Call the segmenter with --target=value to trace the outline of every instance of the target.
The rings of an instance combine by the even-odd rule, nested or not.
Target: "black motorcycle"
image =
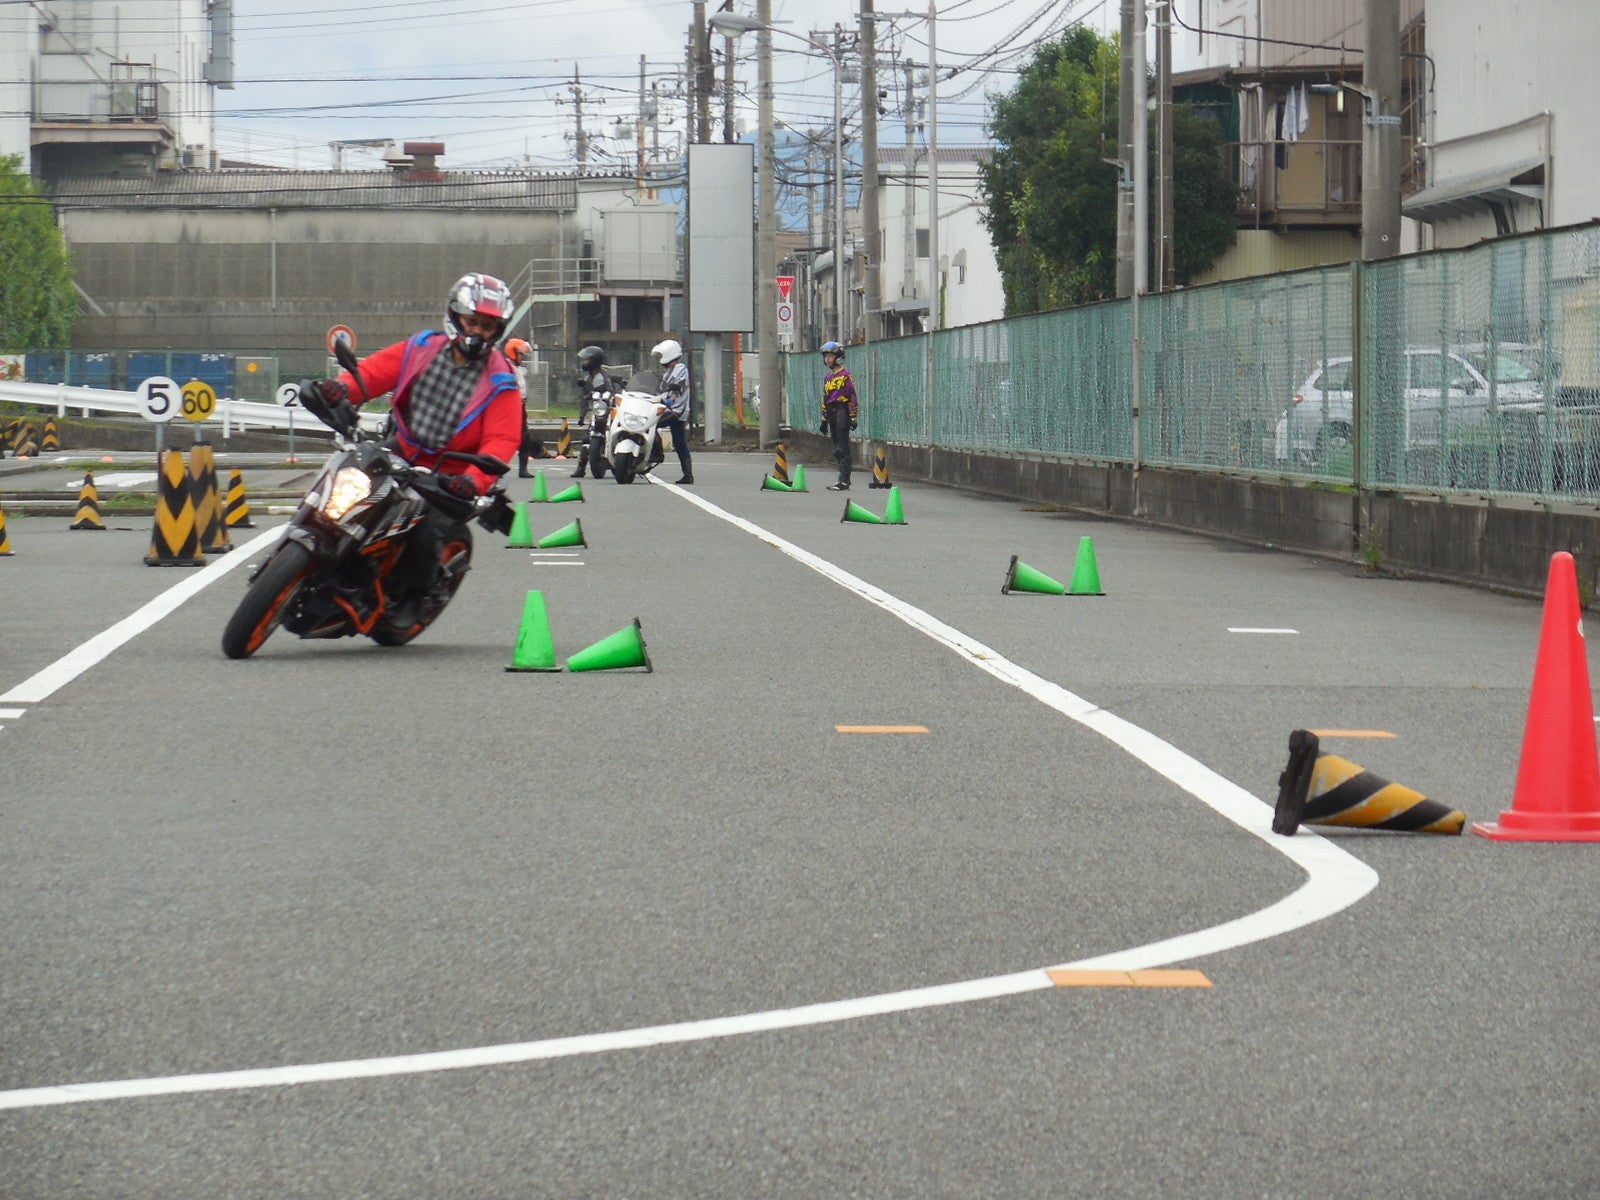
[[[614,399],[614,391],[608,382],[606,386],[590,390],[585,401],[587,406],[585,435],[587,464],[595,479],[602,479],[608,470],[609,464],[605,454],[608,427]]]
[[[509,534],[515,512],[499,485],[475,500],[458,497],[441,487],[434,471],[407,463],[392,442],[365,435],[348,405],[331,411],[314,390],[302,389],[301,404],[335,430],[336,447],[304,498],[276,548],[253,572],[246,592],[224,630],[221,648],[230,659],[253,655],[279,625],[301,638],[333,638],[364,635],[385,646],[405,645],[429,627],[453,598],[471,564],[473,542],[468,520],[497,533]],[[432,505],[454,520],[442,543],[433,582],[415,617],[403,624],[394,614],[387,583],[409,539]],[[465,462],[497,478],[508,470],[508,464],[490,456],[446,452],[440,457]],[[353,354],[341,343],[340,362],[360,379]]]

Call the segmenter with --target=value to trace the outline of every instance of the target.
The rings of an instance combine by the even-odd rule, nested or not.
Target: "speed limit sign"
[[[175,381],[166,377],[152,376],[141,382],[136,391],[142,415],[151,422],[166,423],[175,417],[182,402],[181,390]]]
[[[193,422],[202,422],[208,419],[215,410],[217,398],[214,388],[204,381],[192,380],[182,388],[180,410],[183,417]]]

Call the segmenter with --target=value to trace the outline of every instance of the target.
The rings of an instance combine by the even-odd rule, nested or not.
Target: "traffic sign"
[[[277,389],[276,398],[281,405],[288,407],[299,405],[299,386],[294,383],[284,383]]]
[[[180,410],[183,417],[193,422],[202,422],[208,419],[215,410],[217,397],[214,388],[204,381],[192,380],[182,388]]]
[[[165,423],[176,417],[181,401],[181,392],[176,382],[168,377],[152,376],[142,381],[136,390],[142,415],[151,422]]]
[[[335,325],[329,329],[327,336],[327,348],[330,355],[336,354],[336,347],[338,343],[345,342],[353,352],[356,347],[356,341],[354,333],[347,325]]]
[[[775,278],[780,301],[785,303],[789,301],[795,280],[795,276],[776,276]]]
[[[778,333],[782,336],[792,337],[796,334],[793,304],[782,302],[777,306]]]

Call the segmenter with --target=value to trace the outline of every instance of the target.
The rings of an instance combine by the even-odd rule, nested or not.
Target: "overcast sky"
[[[440,140],[446,143],[445,168],[570,168],[575,160],[576,98],[581,93],[591,166],[610,161],[631,169],[637,141],[640,57],[645,56],[647,89],[657,100],[663,158],[680,151],[684,124],[683,71],[692,0],[375,0],[363,5],[343,0],[235,0],[236,90],[219,92],[218,142],[226,158],[308,168],[332,166],[331,142],[342,139]],[[985,91],[1007,90],[1032,45],[1077,20],[1103,32],[1117,21],[1117,0],[940,0],[937,13],[939,143],[949,145],[981,142]],[[773,35],[776,118],[798,131],[827,129],[832,113],[832,68],[828,58],[805,45],[809,32],[856,26],[857,0],[772,0],[773,17],[784,31]],[[928,20],[879,20],[879,59],[928,61]],[[755,34],[736,41],[740,121],[754,126]],[[890,92],[879,138],[887,146],[903,141],[902,74],[895,70],[879,81]],[[351,167],[379,167],[378,151],[350,149],[344,160]],[[923,1],[876,0],[882,12],[927,11]],[[857,109],[857,85],[844,84],[846,118]],[[735,12],[753,16],[756,0],[734,0]],[[713,113],[713,136],[720,136],[720,100]]]

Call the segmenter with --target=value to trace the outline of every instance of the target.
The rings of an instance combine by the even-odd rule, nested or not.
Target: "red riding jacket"
[[[439,462],[439,452],[425,449],[413,440],[405,419],[411,386],[438,353],[448,352],[449,338],[445,333],[426,331],[375,352],[359,364],[370,398],[390,392],[401,453],[409,462],[448,473],[465,475],[482,495],[494,481],[478,469],[456,461]],[[499,349],[491,349],[484,363],[483,371],[452,438],[443,450],[488,455],[510,463],[519,450],[523,434],[522,398],[514,368]],[[349,372],[342,372],[338,378],[349,387],[353,401],[361,403],[361,388]]]

